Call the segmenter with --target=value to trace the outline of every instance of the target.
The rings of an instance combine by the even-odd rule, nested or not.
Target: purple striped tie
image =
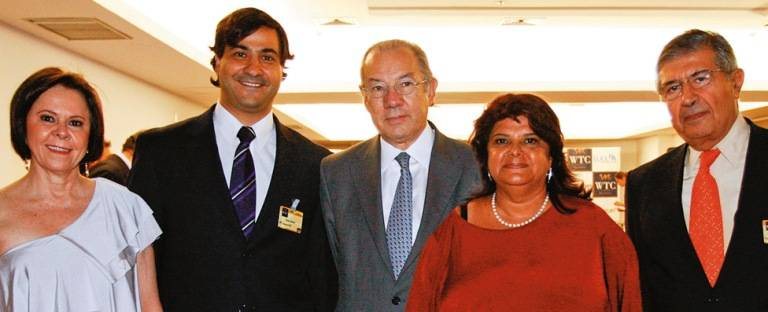
[[[240,141],[237,147],[233,161],[230,183],[230,193],[240,225],[245,237],[248,238],[253,231],[255,220],[256,191],[254,163],[249,147],[250,143],[255,137],[254,131],[249,127],[241,127],[237,135]]]

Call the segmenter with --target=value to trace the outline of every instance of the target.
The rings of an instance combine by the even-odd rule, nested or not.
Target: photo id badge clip
[[[301,233],[303,218],[303,212],[299,211],[296,209],[299,203],[299,199],[294,199],[292,202],[291,207],[281,206],[279,208],[279,212],[278,227],[282,229],[287,230],[299,234]]]

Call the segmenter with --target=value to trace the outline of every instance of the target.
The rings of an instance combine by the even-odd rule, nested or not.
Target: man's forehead
[[[257,28],[252,31],[247,35],[241,38],[239,42],[232,44],[229,43],[225,46],[231,48],[250,47],[248,44],[256,39],[261,44],[268,43],[272,41],[275,42],[268,47],[264,47],[261,49],[266,49],[270,48],[276,51],[279,50],[280,39],[275,29],[266,26],[262,26]]]
[[[395,76],[395,78],[400,79],[409,77],[413,77],[418,73],[419,69],[414,56],[405,48],[390,49],[373,51],[367,55],[363,67],[363,72],[366,80],[380,80],[383,78],[393,78],[390,76]],[[389,77],[372,77],[372,75],[385,75]],[[404,56],[401,52],[407,52],[408,56]],[[375,70],[378,72],[373,72]]]
[[[660,78],[666,74],[681,74],[682,70],[686,75],[702,69],[713,68],[716,66],[714,51],[707,47],[703,47],[677,56],[668,60],[661,65],[659,71]]]

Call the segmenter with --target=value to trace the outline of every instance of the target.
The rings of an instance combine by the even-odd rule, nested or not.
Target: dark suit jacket
[[[163,234],[155,244],[158,280],[161,300],[167,311],[330,311],[336,305],[337,277],[328,245],[318,200],[319,170],[320,160],[330,152],[274,120],[277,134],[276,157],[270,185],[252,237],[247,241],[240,229],[220,162],[212,123],[213,107],[202,115],[162,128],[148,131],[138,138],[129,188],[144,198],[153,210]],[[293,199],[301,199],[298,209],[304,213],[302,233],[298,234],[277,227],[279,205],[290,206]]]
[[[398,279],[394,278],[387,245],[383,216],[380,181],[380,144],[378,136],[352,147],[345,151],[325,158],[321,166],[321,201],[329,239],[339,272],[339,303],[336,311],[404,311],[418,257],[426,240],[457,203],[464,202],[479,185],[480,171],[468,145],[446,137],[435,130],[435,141],[432,149],[423,214],[415,242]]]
[[[118,156],[114,154],[111,154],[105,159],[94,164],[89,170],[89,177],[93,178],[96,177],[102,177],[110,180],[125,186],[128,183],[129,169],[126,163]]]
[[[710,286],[690,240],[683,214],[681,199],[683,169],[687,148],[685,144],[630,172],[628,176],[626,195],[626,222],[628,234],[636,247],[639,259],[644,306],[646,311],[768,311],[768,245],[763,242],[763,232],[761,222],[768,219],[768,130],[756,126],[749,121],[751,130],[742,185],[733,231],[721,272],[714,288]]]

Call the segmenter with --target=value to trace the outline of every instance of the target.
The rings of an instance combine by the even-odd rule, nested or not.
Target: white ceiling
[[[348,131],[354,125],[338,122],[349,118],[334,116],[316,118],[316,111],[331,111],[333,106],[318,108],[319,103],[340,103],[338,114],[352,114],[367,121],[365,114],[355,115],[361,108],[357,91],[360,58],[369,45],[382,39],[399,38],[415,41],[426,50],[439,83],[438,103],[455,105],[438,105],[431,113],[432,117],[447,116],[445,121],[435,121],[441,129],[463,118],[463,128],[468,128],[467,107],[457,104],[475,104],[469,111],[476,112],[496,94],[506,92],[535,92],[554,102],[563,124],[580,131],[566,131],[566,137],[588,139],[631,137],[666,127],[668,120],[654,93],[655,61],[660,49],[669,39],[687,29],[696,27],[720,32],[731,42],[747,75],[743,100],[758,103],[743,106],[768,104],[768,26],[768,1],[690,1],[670,0],[620,1],[598,0],[587,1],[383,0],[291,0],[269,1],[222,0],[218,1],[142,0],[70,0],[60,1],[28,0],[2,6],[1,21],[205,106],[215,101],[218,91],[208,84],[210,51],[206,48],[211,44],[216,23],[235,8],[254,5],[273,15],[287,30],[295,59],[287,64],[289,77],[282,86],[278,108],[292,124],[314,138],[330,140],[355,140],[327,134],[336,131],[368,134],[372,129],[369,121]],[[39,17],[95,17],[131,36],[133,40],[113,41],[68,41],[24,20]],[[589,129],[594,119],[583,120],[608,106],[609,115],[600,118],[634,121],[630,130],[611,132],[613,136],[578,132]],[[325,26],[321,24],[336,18],[354,23],[349,26]],[[521,20],[534,26],[502,26],[504,22]],[[633,118],[632,114],[642,114],[648,118]],[[324,130],[335,125],[343,129]]]

